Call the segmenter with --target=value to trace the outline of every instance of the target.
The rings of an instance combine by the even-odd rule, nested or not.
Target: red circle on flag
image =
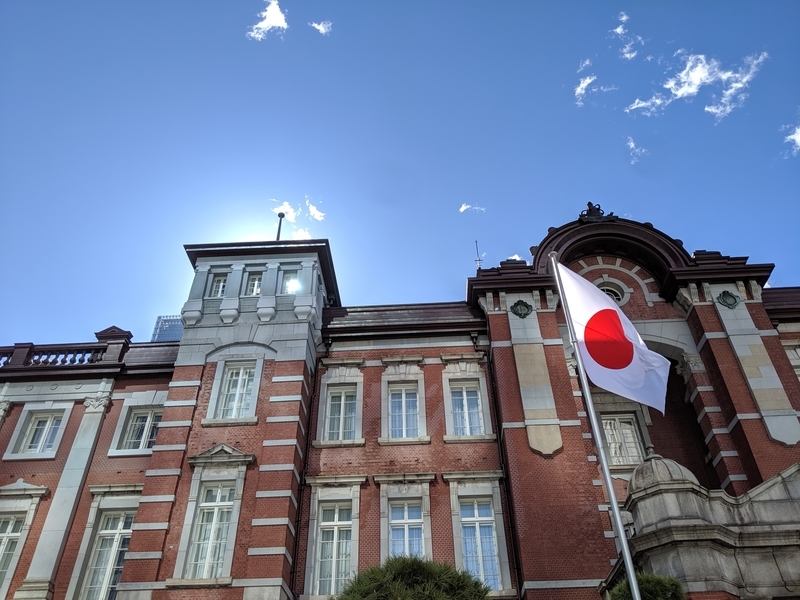
[[[589,320],[585,327],[584,340],[587,351],[593,360],[601,366],[610,369],[622,369],[628,366],[633,361],[634,349],[633,344],[626,337],[619,317],[616,311],[612,309],[603,309],[594,314]]]

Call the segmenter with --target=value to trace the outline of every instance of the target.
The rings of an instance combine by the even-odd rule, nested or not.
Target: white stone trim
[[[457,569],[464,569],[463,550],[463,544],[461,532],[460,500],[466,498],[490,498],[495,517],[495,532],[498,550],[498,558],[500,565],[501,590],[511,590],[510,570],[501,501],[499,481],[502,476],[502,471],[485,471],[483,472],[460,472],[442,473],[442,478],[450,485],[451,512],[452,520],[455,563]]]
[[[70,416],[74,406],[74,401],[56,401],[49,400],[40,402],[28,401],[23,404],[21,413],[4,456],[2,460],[39,460],[55,458],[65,431],[68,425]],[[32,420],[37,415],[59,414],[63,417],[51,451],[35,453],[26,453],[20,452],[20,447],[26,436]]]
[[[123,440],[132,412],[137,409],[163,410],[167,395],[166,391],[133,392],[130,397],[124,399],[123,405],[116,425],[108,453],[109,457],[119,456],[152,455],[152,449],[120,449],[119,447]],[[176,425],[158,425],[167,427]]]
[[[217,358],[217,364],[211,391],[208,409],[204,421],[220,424],[225,421],[240,421],[242,418],[226,419],[221,419],[216,416],[217,404],[221,391],[222,381],[227,365],[232,364],[254,364],[254,375],[252,395],[247,413],[243,418],[249,417],[255,417],[263,369],[264,356],[251,356],[230,355]]]
[[[48,492],[48,487],[31,485],[20,478],[16,482],[0,487],[0,515],[4,516],[17,515],[23,515],[23,525],[19,535],[18,542],[9,564],[6,576],[0,587],[0,597],[5,598],[7,594],[30,530],[40,498]]]
[[[482,353],[473,353],[460,355],[443,355],[442,359],[445,363],[445,367],[442,373],[442,381],[446,427],[445,441],[451,442],[463,440],[465,441],[469,438],[480,439],[493,434],[492,423],[489,405],[488,388],[484,371],[478,361],[483,357]],[[479,391],[482,412],[483,436],[454,436],[454,423],[450,382],[476,383]]]
[[[380,488],[380,559],[382,564],[389,556],[390,546],[390,506],[393,501],[414,501],[418,500],[422,508],[424,557],[429,560],[433,560],[432,531],[430,513],[430,499],[429,482],[435,479],[435,473],[423,473],[421,474],[403,474],[373,475],[373,479]]]
[[[304,592],[308,594],[314,590],[318,577],[319,526],[318,517],[318,511],[320,503],[340,501],[350,501],[352,513],[351,526],[351,574],[355,575],[358,571],[360,520],[360,488],[367,478],[366,474],[347,476],[306,477],[306,482],[311,486],[310,513],[308,519],[308,532],[307,555]]]
[[[89,487],[92,497],[92,501],[76,559],[65,598],[78,598],[83,587],[83,581],[94,541],[102,520],[103,513],[110,511],[137,511],[142,487],[141,485],[123,486],[97,486]],[[128,552],[124,560],[128,559]]]
[[[599,579],[586,579],[582,580],[553,580],[531,581],[525,581],[523,585],[523,590],[534,589],[553,589],[576,588],[597,588],[603,580]]]
[[[319,410],[317,416],[317,428],[315,441],[322,442],[332,442],[343,445],[342,442],[349,442],[353,445],[357,440],[361,443],[356,445],[363,445],[363,374],[359,367],[362,361],[358,359],[358,364],[330,364],[332,359],[327,359],[330,365],[322,376],[320,381]],[[326,440],[326,428],[330,395],[334,389],[355,389],[356,408],[354,440]]]

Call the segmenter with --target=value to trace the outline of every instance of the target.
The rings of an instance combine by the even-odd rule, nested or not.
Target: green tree
[[[490,589],[466,571],[458,571],[453,566],[413,557],[398,557],[388,558],[383,565],[365,570],[349,582],[335,600],[486,600]]]
[[[640,572],[636,574],[642,600],[684,600],[685,597],[682,586],[680,581],[672,577]],[[612,588],[610,592],[611,600],[631,600],[632,598],[627,578],[626,578]]]

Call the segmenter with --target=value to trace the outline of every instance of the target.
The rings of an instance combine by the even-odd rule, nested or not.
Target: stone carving
[[[105,409],[109,403],[110,399],[110,395],[106,392],[97,392],[95,395],[86,397],[84,402],[84,406],[91,410]]]
[[[4,419],[11,405],[11,402],[7,401],[0,401],[0,420]]]
[[[713,296],[710,285],[709,283],[704,282],[702,283],[703,293],[706,302],[713,302]]]
[[[683,353],[681,359],[675,370],[683,377],[685,383],[687,382],[693,373],[705,372],[706,370],[701,358],[698,354]]]
[[[698,289],[696,283],[690,283],[688,286],[688,291],[692,302],[697,304],[700,300]]]
[[[577,366],[577,362],[575,358],[566,358],[566,362],[568,370],[570,377],[578,377]]]
[[[754,280],[749,280],[748,285],[751,294],[754,300],[761,301],[762,299],[762,287]]]
[[[593,204],[589,201],[587,204],[587,209],[581,212],[579,216],[579,220],[584,223],[591,222],[613,221],[619,218],[612,212],[605,216],[605,211],[601,208],[599,204]]]
[[[558,296],[551,290],[545,290],[546,300],[547,306],[549,310],[555,310],[558,302]]]
[[[682,315],[685,319],[691,309],[693,305],[692,299],[690,297],[686,292],[686,290],[681,288],[676,295],[675,301],[673,305]]]
[[[741,303],[741,297],[731,293],[727,290],[723,290],[717,297],[716,300],[718,303],[730,309],[733,309]]]
[[[736,281],[737,288],[739,292],[740,297],[742,298],[746,298],[747,296],[747,292],[743,281]]]
[[[520,318],[523,319],[530,315],[533,311],[533,306],[522,300],[518,300],[511,306],[510,311]]]

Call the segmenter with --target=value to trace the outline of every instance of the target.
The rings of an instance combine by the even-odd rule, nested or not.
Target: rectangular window
[[[392,387],[389,392],[390,398],[389,404],[390,432],[390,438],[415,438],[419,436],[418,421],[419,423],[419,413],[416,387]]]
[[[423,517],[421,504],[411,503],[399,503],[390,505],[390,555],[423,557],[424,553],[423,538]]]
[[[300,283],[297,270],[286,270],[282,271],[281,286],[281,294],[297,294],[300,290]]]
[[[479,391],[477,387],[472,385],[461,385],[451,382],[450,384],[453,418],[454,435],[459,436],[480,435],[484,434],[482,410]]]
[[[129,450],[140,450],[152,448],[155,442],[158,424],[162,417],[162,410],[141,410],[131,412],[126,429],[124,438],[120,445],[120,449]]]
[[[246,296],[255,296],[260,295],[261,287],[262,275],[258,274],[259,275],[250,275],[248,279],[246,291]]]
[[[643,461],[643,449],[635,415],[601,415],[603,430],[608,451],[610,465],[637,465]]]
[[[187,579],[201,579],[216,578],[222,575],[224,558],[232,514],[234,497],[234,485],[231,481],[211,486],[205,486],[202,490],[198,512],[191,541],[187,573]]]
[[[339,440],[355,440],[356,412],[356,393],[355,389],[333,389],[329,391],[326,433],[326,440],[334,441]]]
[[[10,564],[13,558],[18,545],[21,531],[23,526],[24,518],[21,516],[5,516],[0,518],[0,585],[4,582],[8,572]]]
[[[82,600],[113,600],[116,596],[116,589],[120,579],[125,556],[131,536],[131,529],[135,513],[131,512],[104,514],[101,521],[100,529],[97,533],[94,547],[90,560],[83,591]]]
[[[233,364],[227,363],[225,367],[219,399],[217,400],[215,419],[231,419],[249,416],[252,399],[256,367],[255,363]]]
[[[491,502],[487,500],[461,501],[460,506],[463,560],[465,569],[483,582],[494,591],[501,589],[497,543],[495,533],[495,518]]]
[[[36,453],[53,452],[59,430],[62,424],[63,413],[57,413],[55,414],[37,414],[32,417],[26,434],[20,447],[19,452],[24,453]]]
[[[212,282],[211,292],[210,296],[216,298],[220,298],[224,297],[227,279],[227,275],[215,275]]]
[[[352,507],[351,503],[346,504],[321,505],[319,565],[318,595],[338,594],[344,585],[350,578],[351,573]]]

